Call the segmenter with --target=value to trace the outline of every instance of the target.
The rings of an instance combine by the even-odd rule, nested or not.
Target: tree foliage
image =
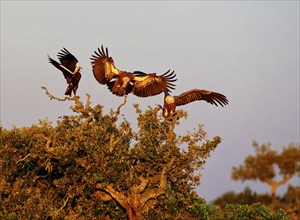
[[[298,220],[300,215],[300,187],[298,186],[289,185],[287,192],[282,196],[277,196],[277,200],[275,204],[272,201],[271,195],[267,194],[258,194],[247,187],[242,192],[238,193],[231,191],[225,193],[213,201],[213,204],[219,206],[224,211],[228,205],[232,205],[234,208],[237,205],[247,205],[249,206],[253,204],[259,203],[269,207],[274,210],[278,210],[282,209],[286,211],[287,217],[291,220]]]
[[[200,172],[195,172],[202,168],[208,158],[221,141],[220,136],[208,139],[202,125],[187,135],[177,135],[173,130],[175,125],[179,124],[181,118],[186,117],[186,113],[179,110],[176,119],[166,120],[161,116],[159,108],[150,108],[142,112],[138,105],[134,106],[137,114],[138,130],[135,132],[129,121],[119,115],[121,106],[115,111],[111,110],[109,114],[104,114],[102,105],[91,106],[89,95],[85,106],[77,96],[73,98],[56,99],[60,101],[70,100],[76,102],[71,108],[75,114],[68,116],[62,116],[55,125],[46,120],[41,120],[30,127],[7,129],[1,127],[0,164],[0,216],[6,219],[175,219],[227,219],[235,209],[230,208],[224,215],[218,207],[206,204],[204,199],[200,198],[195,191],[200,182]],[[47,94],[53,99],[53,95]]]
[[[274,201],[276,197],[276,191],[279,186],[284,184],[288,182],[294,175],[299,175],[300,169],[300,150],[299,145],[291,144],[287,147],[283,147],[281,154],[270,148],[270,143],[266,144],[262,144],[260,147],[254,140],[253,145],[255,151],[255,155],[250,155],[244,159],[244,164],[237,167],[233,167],[232,174],[232,179],[237,180],[245,181],[246,180],[258,180],[267,184],[271,187],[271,193]],[[281,176],[281,180],[277,180],[279,175]],[[280,171],[277,174],[277,168]]]
[[[265,205],[268,206],[272,203],[272,199],[270,195],[268,194],[258,194],[250,189],[250,187],[246,187],[242,192],[238,193],[234,191],[230,191],[225,193],[219,197],[214,200],[212,204],[217,205],[224,209],[227,204],[235,204],[246,205],[250,205],[254,203],[260,203]]]

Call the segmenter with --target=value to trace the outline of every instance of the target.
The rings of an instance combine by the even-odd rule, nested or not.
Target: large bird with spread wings
[[[197,89],[193,89],[178,95],[180,96],[171,96],[169,93],[165,93],[164,103],[163,110],[163,116],[166,117],[173,116],[176,112],[176,106],[184,105],[197,100],[201,101],[202,100],[214,105],[218,106],[218,104],[222,106],[222,107],[228,104],[228,101],[226,97],[222,94],[215,92],[204,90]]]
[[[154,73],[145,73],[140,71],[128,72],[120,70],[115,67],[113,58],[108,55],[108,48],[104,49],[103,45],[94,53],[96,54],[91,56],[91,61],[94,77],[100,84],[107,85],[109,90],[114,94],[118,96],[124,96],[130,93],[132,93],[137,96],[142,97],[154,96],[159,94],[163,92],[170,92],[170,90],[175,88],[174,82],[176,81],[174,71],[171,72],[170,70],[159,76]]]
[[[65,96],[66,95],[72,96],[72,91],[75,96],[78,88],[79,82],[81,78],[81,72],[80,74],[81,67],[79,66],[77,58],[66,49],[64,47],[58,54],[57,56],[59,60],[59,62],[58,62],[54,60],[48,55],[48,59],[50,63],[62,72],[67,82],[68,86],[65,92]]]

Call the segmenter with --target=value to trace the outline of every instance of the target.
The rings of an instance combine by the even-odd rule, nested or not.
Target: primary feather
[[[163,112],[163,116],[165,117],[169,117],[170,115],[174,115],[176,112],[176,107],[181,105],[185,105],[192,102],[196,101],[200,101],[202,100],[214,105],[218,106],[219,105],[224,106],[228,104],[228,101],[225,95],[219,93],[206,90],[194,89],[193,89],[178,95],[180,96],[171,96],[169,93],[165,93]]]

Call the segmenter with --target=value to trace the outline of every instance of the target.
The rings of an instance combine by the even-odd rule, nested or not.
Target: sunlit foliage
[[[55,125],[46,120],[42,120],[30,127],[7,129],[1,127],[0,164],[0,217],[7,219],[175,219],[230,219],[235,213],[235,208],[231,207],[224,213],[217,207],[206,204],[204,199],[200,198],[195,191],[195,187],[199,186],[201,175],[198,171],[202,168],[208,158],[221,141],[220,137],[208,139],[202,125],[187,135],[179,135],[174,132],[174,127],[179,125],[180,119],[187,116],[186,112],[179,111],[175,119],[164,119],[159,108],[149,108],[143,112],[136,104],[134,108],[137,115],[138,129],[134,130],[129,121],[119,116],[121,105],[116,111],[112,111],[108,114],[103,114],[103,106],[99,105],[92,107],[89,95],[87,103],[83,104],[78,97],[70,98],[58,101],[70,100],[76,102],[71,108],[75,114],[69,116],[63,115]]]

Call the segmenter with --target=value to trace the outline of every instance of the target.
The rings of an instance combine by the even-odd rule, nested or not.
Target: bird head
[[[81,68],[77,62],[76,65],[74,72],[75,73],[79,72],[82,68],[82,66]]]

